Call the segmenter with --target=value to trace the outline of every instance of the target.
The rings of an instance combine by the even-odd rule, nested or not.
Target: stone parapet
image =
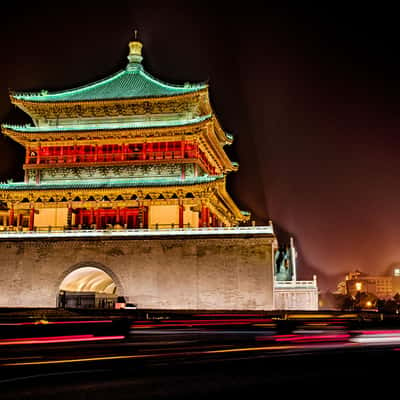
[[[61,283],[68,274],[81,267],[93,267],[105,271],[114,281],[118,296],[124,296],[127,301],[136,304],[138,308],[204,310],[208,309],[229,310],[273,310],[273,249],[275,238],[270,227],[259,228],[259,234],[254,233],[254,227],[220,228],[189,230],[138,230],[134,232],[114,231],[95,231],[36,233],[9,232],[0,234],[1,269],[0,282],[0,307],[56,307]]]

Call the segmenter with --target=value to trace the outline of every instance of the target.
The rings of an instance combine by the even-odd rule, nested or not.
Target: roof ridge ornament
[[[135,28],[134,33],[134,40],[129,42],[129,53],[128,57],[129,63],[127,67],[128,72],[129,71],[135,71],[143,69],[141,63],[143,59],[142,54],[142,50],[143,44],[137,39],[138,33],[138,32]]]

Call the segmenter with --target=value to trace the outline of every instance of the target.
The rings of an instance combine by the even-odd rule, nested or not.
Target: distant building
[[[363,292],[372,294],[381,299],[389,299],[396,295],[396,293],[400,293],[400,264],[399,266],[393,267],[388,275],[378,276],[374,276],[363,273],[359,271],[356,271],[348,273],[345,278],[345,290],[347,294],[353,297],[355,296],[357,292]]]

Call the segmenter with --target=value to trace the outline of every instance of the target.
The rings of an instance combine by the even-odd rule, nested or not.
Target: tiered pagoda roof
[[[44,90],[36,93],[20,93],[16,92],[11,94],[12,98],[16,101],[43,102],[77,102],[103,100],[167,97],[197,92],[201,90],[207,89],[207,84],[203,83],[194,84],[190,83],[182,85],[177,85],[164,82],[154,77],[144,70],[140,63],[136,68],[128,67],[104,79],[82,86],[73,89],[51,92],[50,93]]]
[[[187,83],[180,85],[163,82],[145,71],[142,64],[141,43],[135,40],[129,43],[130,51],[126,68],[98,81],[70,89],[51,92],[44,90],[36,92],[10,92],[10,101],[32,117],[33,124],[20,125],[2,124],[2,132],[26,148],[27,156],[24,166],[27,178],[22,182],[11,182],[0,185],[0,195],[14,202],[22,202],[28,196],[30,201],[35,201],[34,191],[46,192],[51,197],[55,190],[61,196],[66,195],[66,191],[87,193],[91,190],[109,190],[117,200],[117,188],[129,190],[129,196],[136,186],[140,190],[148,188],[147,193],[161,192],[168,186],[174,191],[195,192],[202,198],[207,193],[215,193],[215,199],[225,204],[232,218],[238,221],[246,219],[230,197],[225,188],[227,172],[238,170],[238,165],[230,160],[222,147],[232,143],[233,137],[223,130],[211,106],[207,83]],[[126,159],[124,153],[111,161],[102,156],[94,160],[64,158],[63,153],[55,155],[43,155],[48,161],[39,160],[42,149],[63,148],[89,147],[89,155],[100,146],[139,146],[143,147],[153,143],[156,147],[161,143],[179,143],[183,146],[194,146],[197,155],[165,156],[161,159],[152,156]],[[92,168],[93,161],[98,168],[117,168],[127,166],[148,166],[152,164],[167,165],[197,163],[204,171],[198,175],[166,176],[127,177],[122,175],[115,179],[111,174],[104,178],[89,179],[87,176],[81,180],[73,178],[43,180],[32,178],[32,173],[49,170],[47,177],[56,170],[59,177],[72,169]],[[70,193],[69,202],[73,199]],[[31,156],[37,160],[32,162]]]
[[[16,182],[0,184],[0,190],[11,189],[21,191],[38,190],[42,191],[70,187],[76,189],[95,189],[104,188],[145,187],[149,186],[154,187],[177,186],[189,186],[197,184],[203,184],[220,181],[225,182],[224,176],[210,176],[207,175],[203,176],[193,177],[184,179],[171,177],[172,178],[154,178],[143,180],[145,179],[130,179],[110,181],[111,180],[97,181],[85,181],[42,183],[40,185],[21,182]]]

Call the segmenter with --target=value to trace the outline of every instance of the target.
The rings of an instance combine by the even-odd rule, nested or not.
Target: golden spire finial
[[[133,40],[129,42],[129,47],[130,51],[128,57],[130,64],[140,64],[143,58],[142,55],[142,43],[138,40],[137,39],[138,34],[138,30],[134,29],[134,38]]]

